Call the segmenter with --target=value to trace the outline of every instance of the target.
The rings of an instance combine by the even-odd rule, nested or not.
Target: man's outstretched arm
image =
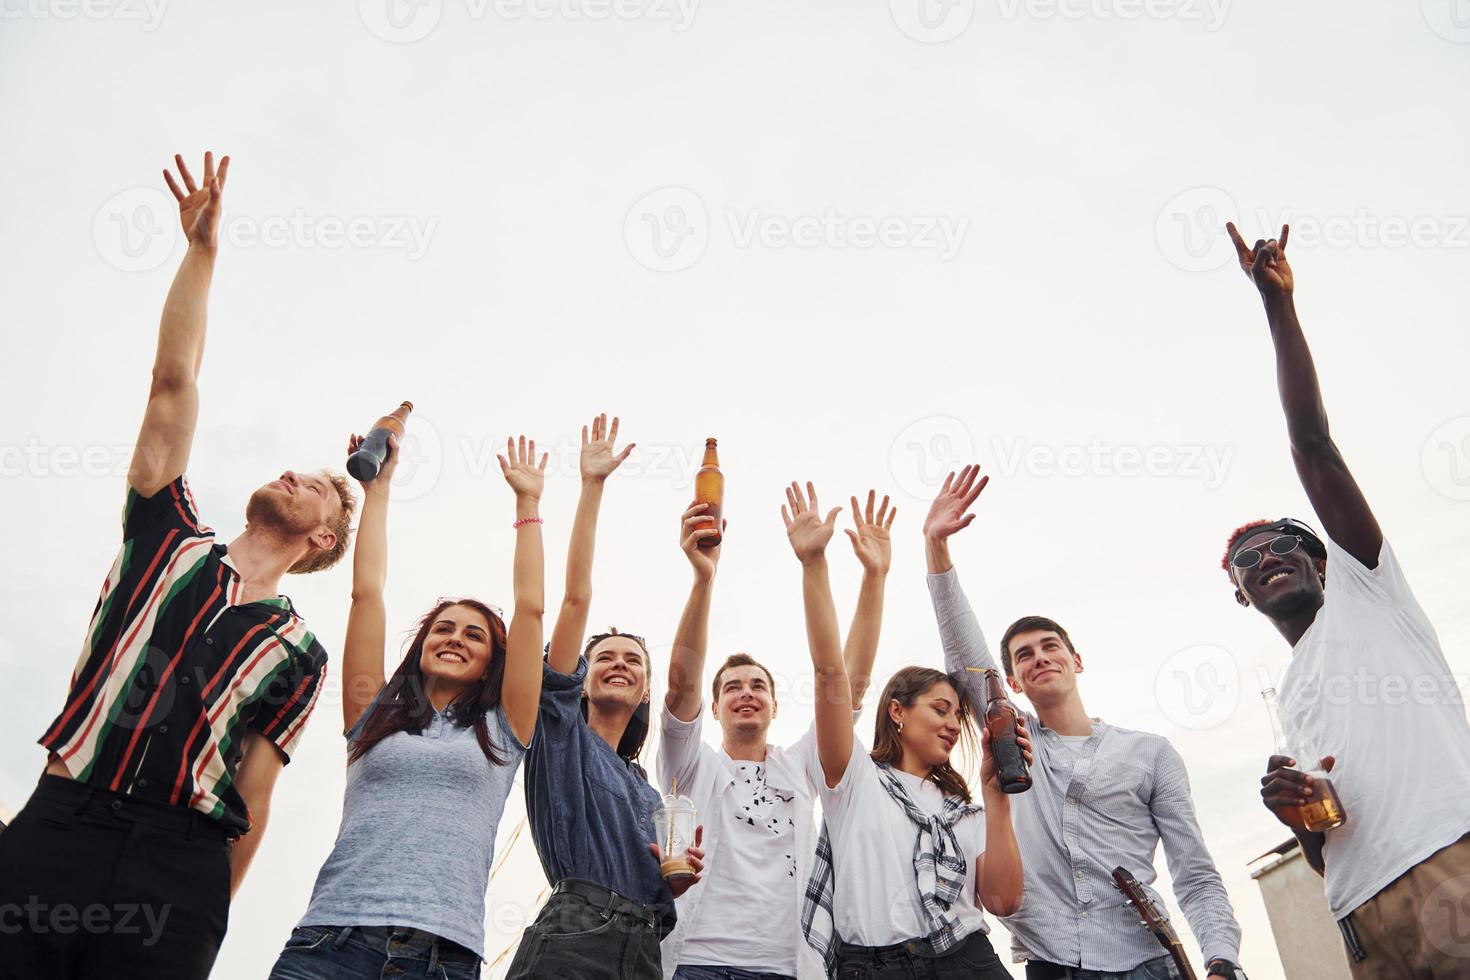
[[[1276,356],[1278,389],[1286,419],[1294,463],[1304,489],[1327,534],[1369,569],[1377,566],[1383,538],[1380,526],[1330,435],[1316,369],[1294,306],[1294,280],[1285,252],[1290,227],[1283,225],[1280,239],[1261,240],[1249,249],[1232,222],[1226,227],[1236,247],[1241,266],[1260,291],[1265,306]]]
[[[167,297],[162,315],[147,407],[130,466],[128,484],[145,497],[150,497],[186,471],[198,414],[197,380],[204,350],[207,299],[214,266],[221,199],[230,159],[223,157],[216,172],[212,153],[205,153],[203,183],[197,185],[181,156],[174,157],[184,184],[182,190],[170,171],[164,172],[166,182],[180,205],[180,217],[189,245]]]

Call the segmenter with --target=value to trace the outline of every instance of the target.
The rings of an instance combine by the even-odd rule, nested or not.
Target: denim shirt
[[[1237,962],[1241,934],[1221,878],[1203,841],[1190,795],[1187,773],[1180,755],[1164,737],[1093,721],[1093,731],[1073,757],[1060,743],[1060,736],[1026,713],[1034,754],[1032,791],[1011,798],[1013,826],[1022,857],[1025,877],[1022,905],[1015,915],[1002,919],[1013,937],[1013,956],[1103,972],[1125,972],[1159,956],[1159,944],[1111,882],[1112,868],[1127,867],[1156,901],[1154,855],[1161,841],[1170,866],[1175,894],[1207,961],[1221,957]],[[942,638],[947,671],[957,672],[966,667],[1000,669],[988,646],[953,570],[927,579]],[[982,678],[971,673],[971,694],[983,703]]]
[[[581,697],[588,664],[583,656],[573,674],[560,673],[545,663],[537,729],[526,757],[524,775],[527,810],[532,837],[547,880],[553,884],[567,877],[595,882],[628,899],[650,906],[660,917],[660,936],[673,928],[676,918],[673,896],[648,845],[656,840],[652,816],[662,799],[638,764],[624,760],[588,725],[581,712]]]

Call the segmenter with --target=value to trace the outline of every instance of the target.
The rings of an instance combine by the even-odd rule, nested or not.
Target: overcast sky
[[[946,469],[977,460],[994,476],[977,521],[954,545],[963,582],[993,638],[1016,616],[1039,611],[1067,625],[1087,662],[1081,691],[1092,714],[1171,737],[1190,767],[1200,819],[1244,928],[1243,963],[1255,978],[1282,976],[1249,861],[1287,836],[1259,804],[1258,779],[1270,746],[1257,672],[1280,672],[1289,650],[1258,614],[1238,610],[1217,561],[1229,529],[1256,516],[1311,515],[1290,466],[1263,313],[1220,228],[1232,215],[1252,240],[1290,219],[1299,309],[1322,374],[1334,433],[1390,537],[1463,685],[1470,670],[1470,603],[1463,585],[1470,495],[1470,399],[1463,379],[1470,272],[1469,10],[1463,0],[1286,5],[1215,0],[822,0],[807,4],[681,0],[419,0],[221,5],[192,0],[0,0],[0,200],[5,346],[0,372],[10,422],[0,432],[0,532],[11,569],[0,581],[0,803],[19,810],[44,764],[35,742],[59,709],[98,588],[116,551],[127,455],[144,406],[158,313],[184,245],[159,172],[175,152],[232,154],[191,478],[204,517],[227,539],[239,531],[248,492],[288,467],[340,466],[345,439],[406,397],[418,404],[392,515],[389,625],[406,630],[438,595],[469,594],[509,607],[513,503],[492,456],[507,434],[525,431],[556,451],[544,499],[550,608],[559,601],[579,429],[597,411],[617,412],[638,448],[606,492],[592,622],[647,634],[662,665],[690,578],[675,533],[704,437],[719,437],[730,525],[713,613],[710,660],[745,649],[774,667],[784,694],[772,737],[794,739],[811,720],[799,577],[778,518],[784,481],[811,479],[831,504],[873,486],[899,502],[880,675],[941,656],[923,579],[921,518]],[[303,908],[339,824],[344,759],[336,672],[297,757],[280,778],[268,834],[233,911],[215,978],[263,977]],[[498,841],[508,856],[489,893],[491,959],[531,920],[544,887],[514,794]],[[333,656],[339,653],[351,579],[349,564],[285,586]],[[859,571],[844,537],[831,544],[839,614],[850,617]]]

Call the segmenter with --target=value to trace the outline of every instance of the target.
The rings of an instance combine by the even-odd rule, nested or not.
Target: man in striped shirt
[[[63,709],[39,741],[50,753],[40,785],[0,841],[0,977],[205,978],[225,932],[229,903],[262,836],[275,780],[300,738],[325,676],[327,655],[277,586],[283,573],[317,571],[337,563],[346,547],[354,502],[342,477],[288,471],[250,496],[245,531],[226,546],[200,521],[184,477],[196,423],[207,295],[216,253],[216,232],[229,161],[206,154],[201,186],[177,156],[183,189],[166,170],[189,245],[164,306],[147,408],[128,476],[122,547],[101,591]]]

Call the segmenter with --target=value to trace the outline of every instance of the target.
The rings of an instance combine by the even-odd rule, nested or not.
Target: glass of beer
[[[665,796],[653,815],[655,828],[662,854],[661,873],[665,879],[671,881],[692,876],[694,871],[685,854],[694,843],[697,820],[696,808],[689,798],[671,793]]]

